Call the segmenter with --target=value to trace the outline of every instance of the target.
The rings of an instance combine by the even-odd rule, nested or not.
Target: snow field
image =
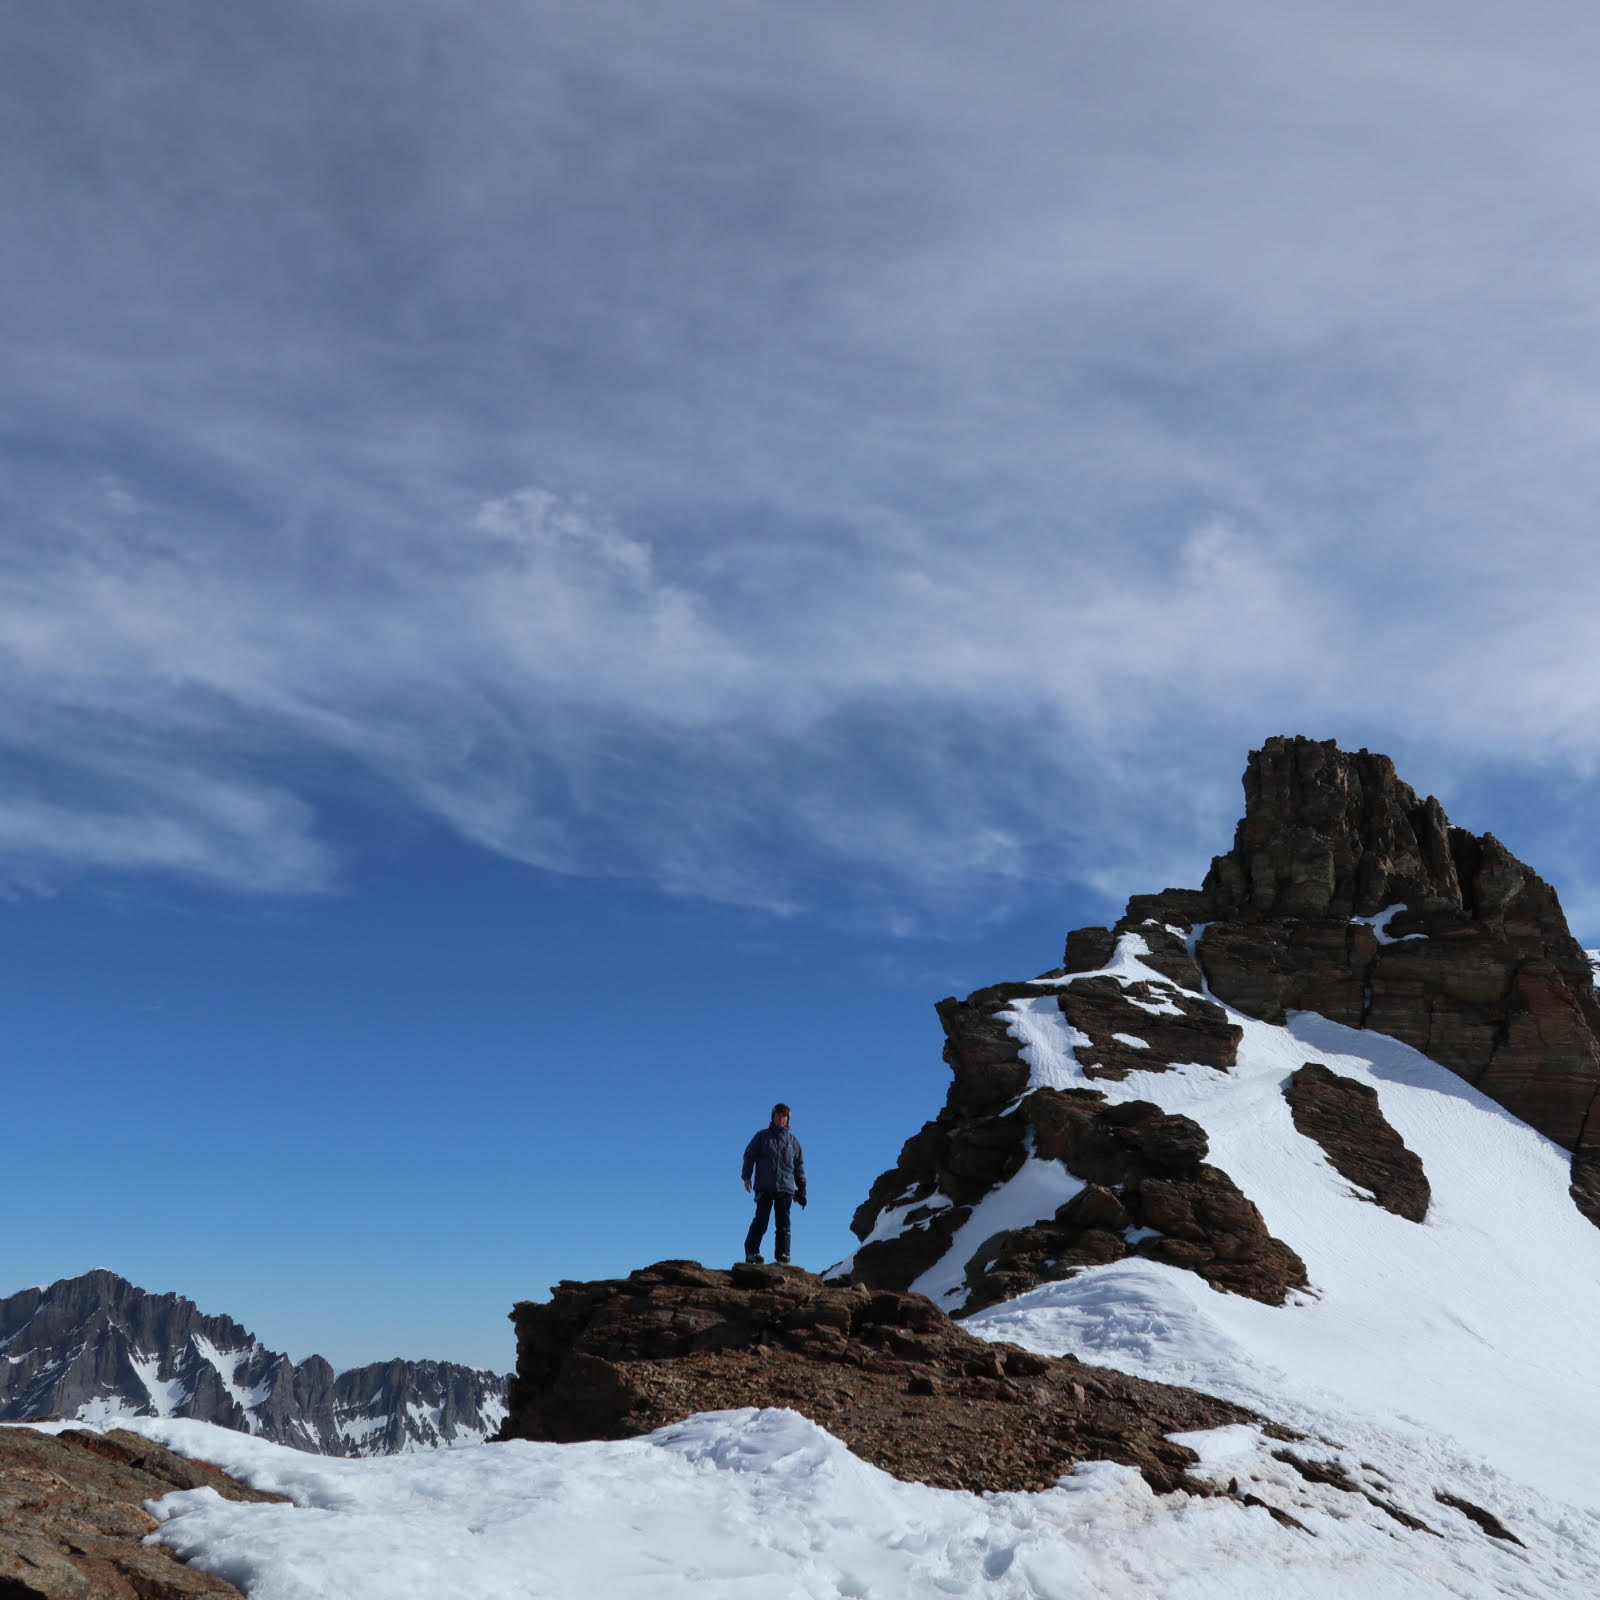
[[[1445,1437],[1554,1497],[1600,1506],[1600,1386],[1596,1386],[1595,1328],[1600,1327],[1600,1233],[1571,1205],[1567,1154],[1451,1073],[1397,1041],[1302,1012],[1280,1028],[1228,1011],[1244,1032],[1236,1067],[1226,1072],[1195,1065],[1114,1080],[1086,1078],[1071,1051],[1078,1039],[1047,995],[1013,1004],[1013,1026],[1038,1084],[1094,1087],[1116,1102],[1142,1098],[1193,1117],[1208,1131],[1211,1157],[1260,1208],[1269,1228],[1305,1259],[1312,1289],[1277,1308],[1213,1290],[1195,1274],[1134,1260],[1095,1268],[978,1314],[966,1324],[973,1331],[1207,1390],[1283,1418],[1309,1400],[1322,1416],[1375,1419]],[[1373,1086],[1385,1116],[1421,1159],[1434,1192],[1424,1225],[1399,1218],[1363,1198],[1293,1126],[1281,1086],[1307,1060]],[[1161,977],[1138,961],[1144,941],[1130,934],[1106,971],[1127,980]]]
[[[1542,1528],[1537,1549],[1505,1545],[1428,1496],[1430,1533],[1406,1529],[1361,1497],[1307,1482],[1269,1454],[1281,1446],[1242,1426],[1181,1437],[1204,1458],[1198,1472],[1225,1484],[1231,1476],[1302,1522],[1302,1532],[1234,1499],[1154,1495],[1131,1468],[1091,1462],[1043,1494],[977,1495],[900,1482],[857,1458],[819,1427],[790,1411],[744,1410],[704,1414],[640,1440],[568,1445],[513,1443],[363,1460],[315,1457],[201,1423],[136,1418],[136,1430],[295,1500],[295,1505],[241,1505],[200,1488],[151,1503],[164,1525],[152,1537],[236,1584],[256,1600],[586,1600],[597,1595],[655,1600],[891,1600],[1112,1600],[1135,1595],[1187,1600],[1395,1600],[1516,1596],[1555,1600],[1596,1592],[1600,1569],[1573,1536]],[[1409,1467],[1372,1472],[1363,1477],[1404,1498]],[[1306,1444],[1307,1456],[1339,1455],[1328,1445]]]

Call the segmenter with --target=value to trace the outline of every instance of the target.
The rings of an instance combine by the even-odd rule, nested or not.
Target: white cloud
[[[16,780],[0,843],[13,862],[183,872],[254,891],[328,883],[337,843],[315,835],[325,785],[420,808],[485,846],[566,871],[642,873],[674,888],[785,908],[850,893],[981,906],[1031,874],[1117,889],[1203,859],[1227,837],[1244,750],[1272,731],[1304,731],[1387,748],[1443,790],[1495,762],[1582,776],[1600,753],[1592,655],[1599,226],[1587,189],[1600,132],[1584,51],[1594,21],[1576,5],[1513,18],[1490,6],[1122,7],[690,3],[665,19],[635,0],[456,10],[287,6],[276,24],[104,25],[91,52],[64,11],[10,17],[0,169],[16,224],[0,244],[11,377],[0,379],[11,471],[0,497],[0,747]]]

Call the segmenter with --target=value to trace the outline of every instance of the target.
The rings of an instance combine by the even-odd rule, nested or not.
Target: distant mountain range
[[[190,1418],[250,1433],[300,1450],[338,1456],[371,1456],[479,1441],[493,1435],[506,1414],[507,1376],[446,1362],[393,1360],[338,1373],[319,1355],[298,1364],[268,1349],[229,1317],[203,1315],[192,1301],[174,1294],[153,1295],[105,1269],[0,1299],[0,1423],[58,1417],[98,1422],[129,1416]]]

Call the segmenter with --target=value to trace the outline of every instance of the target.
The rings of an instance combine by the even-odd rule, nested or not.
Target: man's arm
[[[741,1181],[748,1192],[751,1188],[751,1179],[755,1164],[758,1146],[761,1136],[759,1132],[750,1141],[744,1153],[742,1165]]]
[[[795,1141],[794,1166],[796,1186],[796,1199],[803,1209],[807,1202],[807,1191],[803,1157],[803,1153],[797,1138]]]

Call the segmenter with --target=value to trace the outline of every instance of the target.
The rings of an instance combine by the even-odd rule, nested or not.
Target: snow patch
[[[270,1375],[247,1389],[237,1381],[238,1369],[260,1354],[260,1345],[253,1345],[224,1353],[202,1334],[191,1334],[191,1343],[201,1358],[216,1371],[224,1391],[243,1409],[249,1431],[260,1432],[260,1420],[256,1410],[269,1396],[272,1386]]]
[[[1244,1035],[1231,1073],[1189,1066],[1094,1083],[1113,1101],[1140,1098],[1192,1117],[1207,1130],[1212,1160],[1259,1206],[1268,1228],[1304,1258],[1314,1290],[1276,1308],[1213,1290],[1195,1274],[1138,1259],[1093,1267],[968,1319],[974,1331],[1200,1388],[1281,1417],[1315,1395],[1327,1426],[1354,1426],[1350,1419],[1397,1418],[1477,1453],[1550,1495],[1600,1498],[1600,1400],[1594,1380],[1593,1328],[1600,1325],[1600,1234],[1570,1203],[1570,1156],[1449,1071],[1397,1041],[1298,1012],[1279,1028],[1229,1010]],[[1387,1120],[1421,1159],[1433,1190],[1428,1220],[1420,1226],[1358,1199],[1313,1141],[1297,1134],[1281,1086],[1307,1060],[1373,1087]]]
[[[1380,945],[1387,945],[1395,943],[1428,938],[1426,934],[1416,933],[1396,937],[1387,932],[1389,921],[1396,915],[1407,908],[1406,903],[1398,903],[1385,908],[1374,916],[1364,917],[1351,917],[1351,923],[1365,925],[1371,927]]]
[[[1028,1132],[1029,1153],[1018,1173],[986,1194],[954,1235],[947,1252],[911,1286],[912,1292],[924,1294],[947,1309],[964,1303],[967,1293],[965,1275],[968,1261],[997,1233],[1024,1227],[1053,1217],[1056,1210],[1084,1188],[1084,1180],[1071,1175],[1060,1161],[1042,1159],[1031,1155],[1032,1130]]]
[[[130,1351],[129,1361],[149,1397],[149,1402],[155,1416],[165,1419],[174,1416],[179,1408],[190,1396],[192,1390],[181,1377],[165,1380],[159,1377],[159,1356],[141,1356]]]

